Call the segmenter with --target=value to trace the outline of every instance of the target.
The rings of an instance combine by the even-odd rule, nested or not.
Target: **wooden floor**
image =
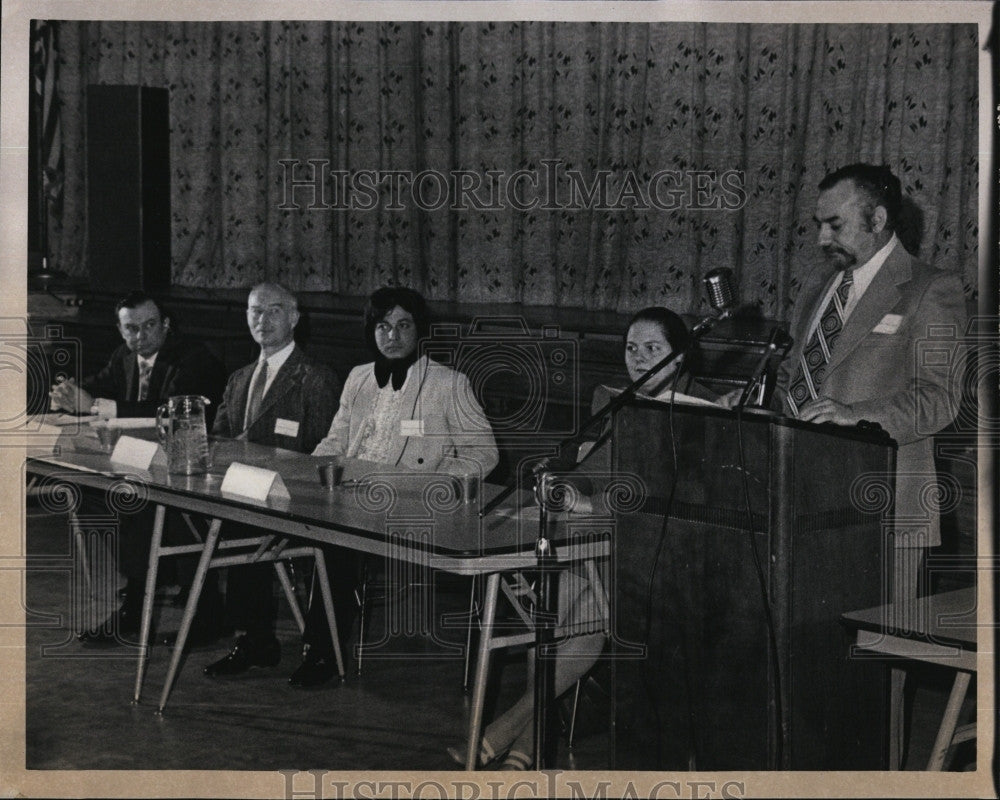
[[[30,571],[27,584],[26,719],[26,768],[38,770],[159,770],[182,769],[211,770],[457,770],[445,747],[462,745],[469,700],[462,687],[464,633],[458,628],[429,636],[398,636],[389,640],[381,658],[367,658],[361,678],[351,669],[346,683],[307,690],[290,688],[286,678],[299,662],[298,633],[291,616],[283,607],[278,632],[283,648],[281,665],[225,680],[203,677],[201,667],[225,654],[226,643],[188,653],[164,715],[154,713],[171,651],[161,644],[153,649],[140,704],[131,704],[136,662],[135,648],[87,649],[75,640],[71,596],[81,593],[74,589],[69,530],[64,517],[29,507],[28,534],[29,562],[40,569]],[[592,684],[581,707],[576,743],[571,752],[560,739],[558,767],[565,769],[602,770],[611,767],[610,701]],[[920,769],[926,761],[949,687],[947,671],[930,668],[913,671],[915,691],[907,769]],[[498,658],[487,713],[506,708],[524,689],[524,653]],[[468,601],[468,583],[453,578],[436,587],[435,609],[462,612]],[[181,614],[164,595],[157,608],[159,632],[175,630]],[[967,746],[953,758],[952,769],[966,768],[973,752]],[[375,605],[371,619],[372,631],[384,629],[384,605]]]

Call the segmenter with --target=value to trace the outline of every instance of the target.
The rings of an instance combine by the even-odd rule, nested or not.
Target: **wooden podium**
[[[641,489],[637,510],[627,508],[616,515],[611,580],[615,697],[615,770],[883,769],[886,765],[887,683],[883,666],[848,655],[852,637],[839,621],[842,613],[886,602],[889,585],[882,569],[893,562],[885,529],[892,505],[896,445],[881,432],[797,422],[760,412],[745,412],[739,426],[734,411],[637,401],[622,407],[613,420],[612,473],[630,475]],[[768,591],[772,627],[768,626],[751,536]],[[746,512],[746,492],[753,515],[753,535]]]

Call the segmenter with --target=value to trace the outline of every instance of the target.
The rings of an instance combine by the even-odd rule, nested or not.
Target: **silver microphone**
[[[737,306],[736,295],[733,283],[732,270],[728,268],[715,268],[707,273],[703,279],[710,305],[715,313],[703,319],[693,327],[691,333],[696,337],[701,335],[711,328],[715,323],[730,317]]]
[[[728,268],[715,268],[707,273],[703,279],[711,307],[718,312],[728,311],[734,308],[736,304],[736,297],[733,282],[733,271]]]

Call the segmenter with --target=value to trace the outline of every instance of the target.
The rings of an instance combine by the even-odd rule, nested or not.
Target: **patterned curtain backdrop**
[[[87,84],[137,84],[169,88],[173,283],[191,287],[243,287],[266,276],[299,289],[361,295],[386,282],[409,283],[432,299],[554,305],[628,312],[655,302],[688,313],[705,306],[699,278],[716,265],[734,267],[744,300],[759,303],[764,316],[785,318],[799,282],[816,257],[812,216],[819,180],[829,170],[858,159],[891,164],[915,206],[905,241],[924,258],[963,275],[970,299],[977,286],[977,34],[972,25],[868,25],[274,22],[250,23],[62,22],[60,79],[66,162],[64,212],[51,234],[60,268],[86,274],[84,105]]]

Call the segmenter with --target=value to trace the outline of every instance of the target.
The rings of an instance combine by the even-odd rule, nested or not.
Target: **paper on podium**
[[[678,391],[676,393],[668,389],[655,396],[647,395],[637,391],[637,396],[643,399],[647,399],[665,403],[676,403],[695,406],[699,406],[719,408],[725,409],[727,407],[717,402],[701,398]],[[606,387],[611,396],[616,396],[622,393],[622,389],[610,387]]]

